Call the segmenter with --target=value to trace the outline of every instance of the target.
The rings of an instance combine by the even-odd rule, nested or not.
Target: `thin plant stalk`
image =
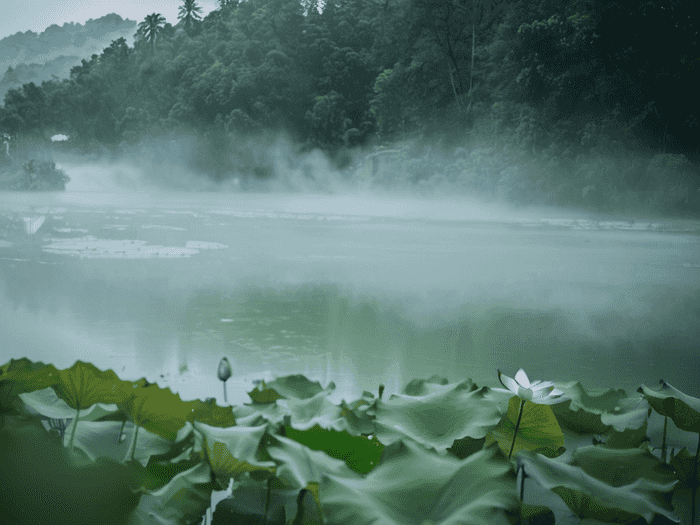
[[[662,448],[662,460],[665,464],[666,462],[667,458],[666,451],[667,453],[666,442],[667,429],[668,417],[664,416],[664,427],[663,431]]]
[[[696,507],[696,500],[698,485],[697,481],[697,477],[698,457],[700,454],[700,433],[698,433],[698,443],[693,463],[692,475],[691,482],[691,525],[695,525]]]
[[[520,467],[521,476],[520,487],[520,495],[521,509],[524,504],[524,481],[526,476],[524,468],[524,465],[521,464]],[[522,510],[521,510],[520,521],[521,525],[523,523],[522,514]],[[527,519],[524,520],[526,524],[529,523],[529,519],[525,518]]]
[[[514,432],[513,440],[511,446],[508,457],[510,461],[512,454],[517,434],[523,413],[524,405],[527,400],[521,399],[520,404],[519,413]]]
[[[77,425],[79,417],[80,412],[80,408],[78,408],[74,419],[71,424],[69,431],[69,435],[68,450],[72,452],[74,449],[74,442],[75,436],[77,429]]]

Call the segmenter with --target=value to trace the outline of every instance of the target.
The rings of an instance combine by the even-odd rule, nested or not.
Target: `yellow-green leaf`
[[[58,371],[59,381],[54,384],[53,388],[59,398],[63,399],[70,407],[79,410],[85,409],[96,403],[112,404],[122,402],[126,395],[124,391],[124,382],[111,370],[101,371],[92,364],[81,361],[77,361],[72,367]]]
[[[521,449],[534,450],[544,448],[556,450],[563,446],[565,442],[563,433],[550,406],[525,402],[522,416],[513,450],[513,456]],[[513,396],[509,402],[507,414],[485,437],[485,447],[496,440],[499,447],[507,456],[510,450],[517,421],[520,407],[520,398]]]

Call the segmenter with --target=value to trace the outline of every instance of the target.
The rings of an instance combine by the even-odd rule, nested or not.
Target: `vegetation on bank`
[[[29,161],[21,163],[15,162],[7,162],[0,165],[0,190],[37,191],[61,191],[65,190],[66,184],[70,181],[70,177],[61,169],[56,167],[55,163],[51,161],[38,161],[34,159],[30,159]]]
[[[173,26],[156,12],[141,22],[132,47],[122,38],[70,71],[70,78],[9,90],[0,109],[0,130],[10,136],[9,149],[20,151],[27,140],[44,141],[57,132],[69,135],[75,151],[134,157],[156,165],[164,158],[215,181],[239,178],[243,188],[260,188],[285,169],[275,145],[285,136],[296,156],[320,149],[346,178],[376,186],[408,186],[428,191],[462,191],[515,203],[562,205],[596,210],[635,211],[692,215],[700,210],[700,152],[696,134],[700,113],[698,55],[691,15],[694,2],[676,0],[672,9],[650,3],[630,11],[624,2],[593,0],[519,2],[481,0],[467,4],[449,1],[400,0],[372,3],[356,0],[315,1],[273,0],[222,1],[218,9],[201,19],[196,1],[188,0],[180,8],[180,22]],[[308,178],[322,184],[312,172]],[[175,141],[175,148],[160,148]]]

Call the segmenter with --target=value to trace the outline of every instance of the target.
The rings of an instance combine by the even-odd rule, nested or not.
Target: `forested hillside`
[[[79,23],[64,24],[60,26],[53,24],[40,34],[30,31],[16,33],[0,40],[0,99],[10,88],[20,88],[23,84],[31,82],[38,84],[45,80],[69,78],[70,68],[80,64],[81,58],[89,58],[93,53],[100,52],[113,40],[124,37],[131,43],[137,26],[135,21],[122,19],[119,15],[112,14],[96,19],[90,19],[83,25]]]
[[[629,3],[616,0],[515,1],[477,0],[337,0],[320,5],[314,0],[221,0],[221,7],[198,21],[196,0],[185,0],[175,27],[155,13],[141,23],[132,48],[123,37],[71,70],[69,79],[27,84],[7,92],[0,113],[0,131],[6,133],[9,153],[28,151],[58,132],[70,136],[70,144],[82,150],[147,156],[154,163],[165,156],[216,180],[239,177],[244,188],[278,174],[280,164],[268,152],[279,136],[289,140],[297,152],[321,149],[349,179],[368,179],[372,184],[470,192],[515,203],[532,202],[612,210],[691,214],[699,209],[700,62],[693,0]],[[173,148],[184,136],[189,146]]]

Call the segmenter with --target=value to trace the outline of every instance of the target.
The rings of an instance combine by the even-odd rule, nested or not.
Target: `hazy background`
[[[146,15],[156,12],[162,13],[169,22],[175,23],[180,3],[175,0],[101,0],[97,1],[53,0],[42,0],[32,3],[31,9],[27,9],[27,4],[18,0],[4,0],[3,5],[3,16],[0,20],[0,39],[21,32],[33,31],[35,33],[43,33],[51,24],[61,26],[65,23],[79,23],[85,25],[89,19],[98,19],[113,12],[125,19],[140,21],[144,19]],[[202,6],[202,14],[206,15],[218,6],[218,2],[211,0],[202,0],[197,3]]]
[[[300,373],[341,385],[343,397],[385,381],[396,392],[404,380],[433,374],[495,382],[494,370],[525,368],[532,377],[631,388],[663,378],[691,393],[698,387],[691,361],[697,350],[699,173],[697,42],[690,1],[630,10],[624,2],[473,2],[468,9],[451,1],[398,0],[380,4],[349,0],[325,3],[251,0],[201,5],[200,16],[179,16],[155,5],[135,14],[124,9],[81,25],[53,26],[38,34],[9,35],[0,41],[0,59],[18,61],[2,74],[6,90],[0,110],[0,176],[3,357],[32,357],[66,367],[81,357],[130,376],[182,383],[189,396],[221,395],[210,380],[222,353],[237,361],[238,395],[261,375]],[[67,41],[76,64],[60,58]],[[44,220],[35,234],[24,226]]]

